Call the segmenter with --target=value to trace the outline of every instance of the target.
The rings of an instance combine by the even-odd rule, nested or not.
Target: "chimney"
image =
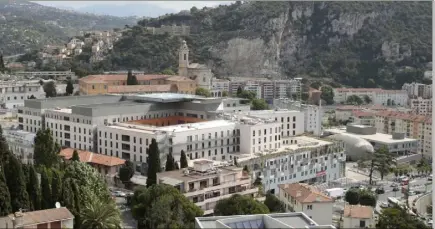
[[[23,224],[23,218],[24,214],[21,209],[19,211],[14,213],[14,216],[12,220],[13,222],[13,228],[21,228],[23,227],[22,222]]]
[[[300,190],[298,190],[296,194],[296,197],[300,197],[302,194]]]

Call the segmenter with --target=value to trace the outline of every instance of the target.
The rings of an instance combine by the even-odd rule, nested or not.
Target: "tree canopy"
[[[59,161],[58,153],[60,152],[60,146],[54,141],[52,133],[50,129],[40,130],[38,131],[34,140],[34,163],[38,166],[42,165],[50,168],[58,165]]]
[[[74,92],[74,88],[73,84],[71,80],[70,79],[67,83],[66,90],[66,94],[68,95],[72,95]]]
[[[127,85],[138,85],[138,81],[135,75],[133,75],[131,70],[129,70],[127,76]]]
[[[204,88],[197,88],[195,92],[196,95],[207,97],[211,97],[211,93],[208,89]]]
[[[217,203],[214,209],[214,214],[218,216],[238,215],[257,214],[266,214],[270,212],[267,206],[260,202],[249,196],[244,196],[236,194],[229,198],[220,200]]]
[[[173,187],[165,184],[158,185],[154,185],[146,189],[142,188],[136,190],[132,199],[132,212],[134,217],[138,222],[138,228],[194,228],[195,217],[199,217],[203,215],[203,211],[191,201]]]
[[[162,171],[161,170],[160,157],[160,152],[156,140],[153,138],[149,147],[148,166],[147,179],[146,183],[147,187],[157,184],[157,173]]]
[[[12,156],[8,158],[8,162],[5,167],[5,173],[6,181],[10,194],[12,211],[17,211],[20,209],[30,209],[31,205],[30,206],[29,196],[27,192],[26,183],[26,178],[23,172],[22,165],[20,161],[16,157]]]
[[[376,229],[394,229],[398,228],[415,229],[428,229],[432,228],[428,226],[423,222],[419,219],[407,213],[406,210],[400,207],[395,207],[391,208],[384,208],[379,216],[379,219],[376,225]]]
[[[285,205],[282,201],[278,199],[275,195],[269,192],[266,195],[265,201],[264,203],[268,208],[271,213],[282,213],[286,212]]]
[[[186,154],[185,154],[184,150],[181,151],[180,162],[180,167],[182,168],[186,168],[188,167],[188,163]]]
[[[134,165],[132,162],[127,160],[124,165],[120,168],[118,174],[121,181],[125,184],[130,182],[130,180],[133,176],[135,172]]]
[[[55,97],[57,96],[56,86],[54,81],[49,81],[45,83],[44,82],[43,89],[46,95],[46,98]]]
[[[176,170],[176,163],[174,158],[171,152],[167,154],[165,169],[165,171],[171,171]]]

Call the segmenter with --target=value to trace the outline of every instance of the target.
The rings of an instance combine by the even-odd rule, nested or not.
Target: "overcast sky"
[[[124,5],[134,3],[134,4],[143,3],[152,4],[160,7],[177,11],[184,10],[188,10],[195,5],[198,8],[209,7],[216,6],[220,4],[228,4],[234,1],[142,1],[144,2],[138,1],[34,1],[43,5],[58,7],[62,6],[65,7],[77,9],[82,7],[94,5],[103,4]]]

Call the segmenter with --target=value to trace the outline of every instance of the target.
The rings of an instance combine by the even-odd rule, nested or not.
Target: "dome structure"
[[[373,145],[366,140],[356,136],[350,134],[344,133],[339,133],[341,134],[337,134],[329,136],[329,138],[342,141],[345,143],[346,149],[348,152],[352,152],[352,154],[361,156],[367,153],[374,153],[374,150]]]

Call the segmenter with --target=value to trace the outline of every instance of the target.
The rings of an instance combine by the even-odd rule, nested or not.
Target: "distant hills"
[[[123,5],[105,4],[91,5],[75,9],[76,11],[81,12],[88,13],[92,13],[100,15],[108,15],[120,17],[138,16],[139,17],[158,17],[165,14],[170,13],[175,13],[175,10],[163,8],[152,4],[142,3],[127,4]]]

